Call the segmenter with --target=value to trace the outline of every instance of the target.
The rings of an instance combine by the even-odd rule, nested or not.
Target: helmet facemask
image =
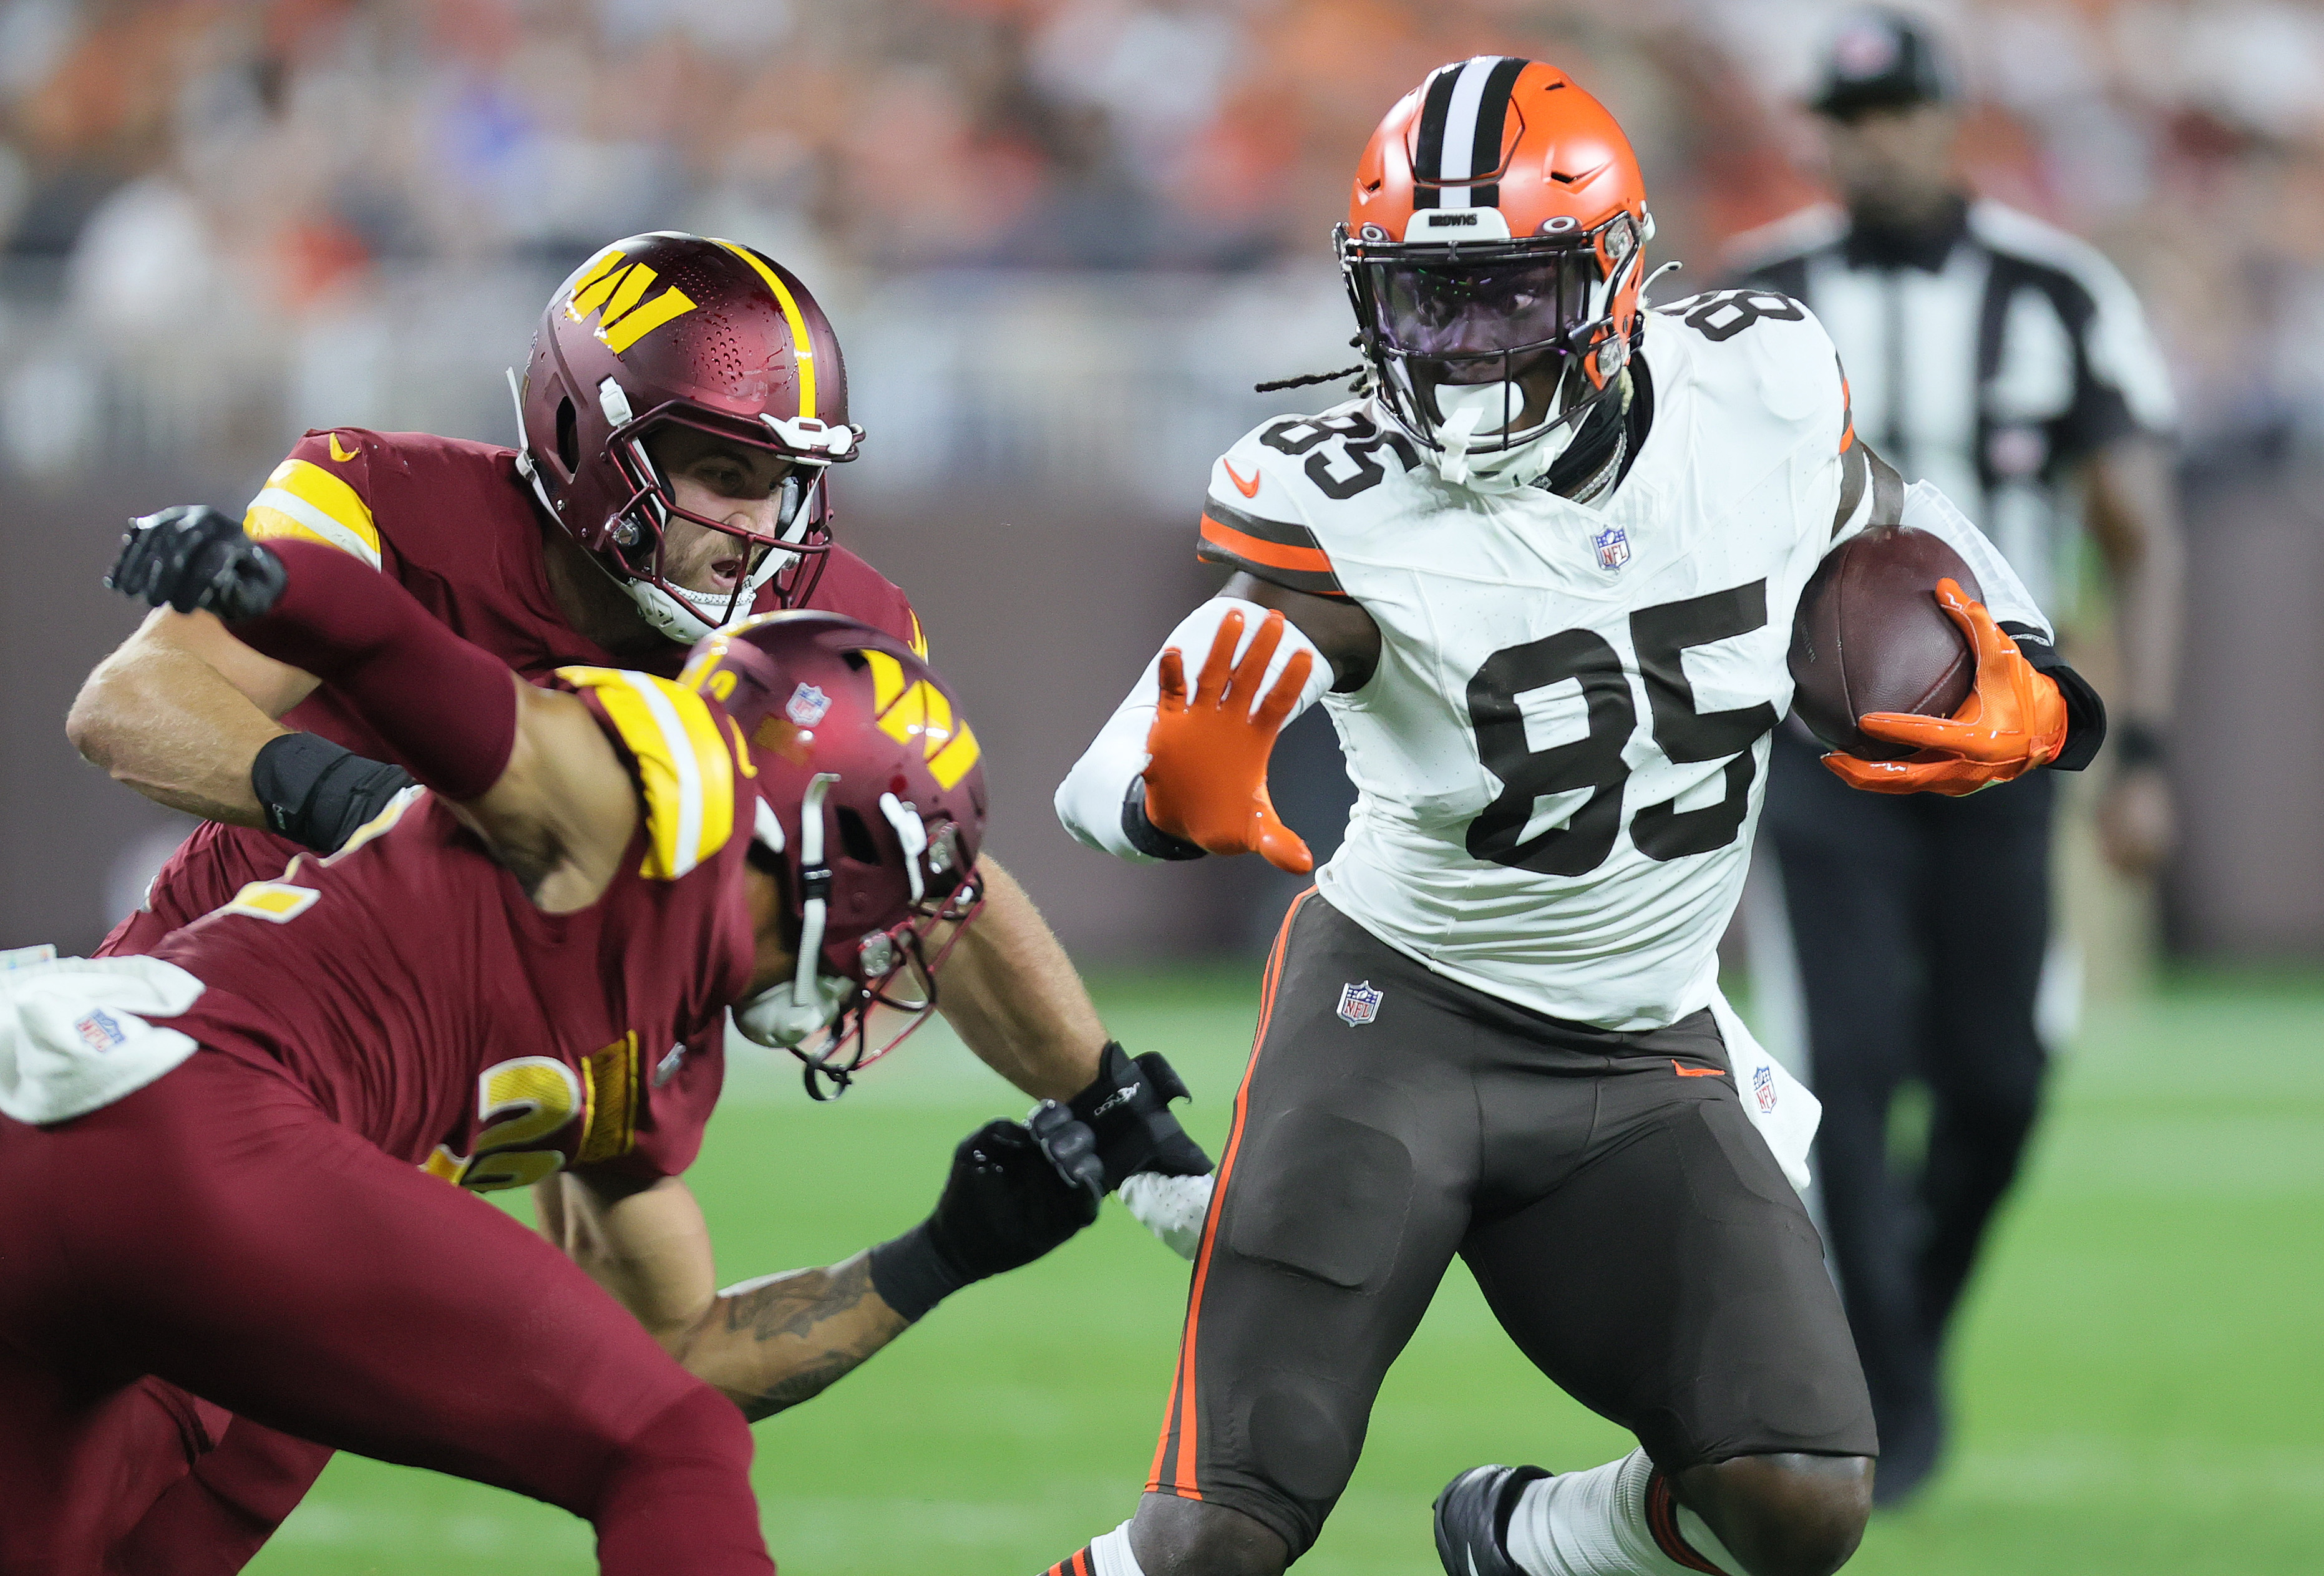
[[[1618,390],[1636,330],[1623,334],[1616,307],[1637,275],[1645,235],[1630,213],[1622,210],[1594,229],[1518,239],[1391,243],[1372,225],[1351,235],[1343,224],[1335,238],[1379,402],[1393,422],[1428,451],[1446,481],[1491,490],[1521,486],[1544,475],[1600,401]],[[1460,210],[1500,220],[1493,209]]]
[[[927,1021],[938,1003],[937,976],[963,930],[982,907],[984,889],[973,868],[960,870],[961,841],[951,821],[939,822],[932,834],[915,806],[883,793],[879,809],[899,843],[912,898],[905,918],[884,929],[869,930],[848,941],[826,942],[833,879],[825,797],[836,777],[820,773],[809,782],[800,810],[795,977],[736,1008],[737,1026],[754,1042],[788,1049],[804,1064],[807,1092],[819,1101],[844,1092],[858,1071],[893,1050]],[[754,853],[762,853],[772,871],[782,871],[783,835],[779,816],[761,800]]]

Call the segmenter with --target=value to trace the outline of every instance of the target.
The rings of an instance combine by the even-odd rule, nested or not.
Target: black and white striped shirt
[[[1909,480],[1928,479],[1979,522],[2043,606],[2057,614],[2072,595],[2080,512],[2071,484],[2080,461],[2131,432],[2165,433],[2176,416],[2167,370],[2126,281],[2095,248],[2022,213],[1982,199],[1967,205],[1913,253],[1880,245],[1849,227],[1846,213],[1830,205],[1811,208],[1738,239],[1729,267],[1745,282],[1799,299],[1814,312],[1838,347],[1848,377],[1858,430]]]

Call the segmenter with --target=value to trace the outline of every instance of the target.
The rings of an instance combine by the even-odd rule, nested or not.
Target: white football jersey
[[[1727,290],[1649,312],[1640,353],[1651,380],[1652,426],[1626,477],[1600,504],[1581,505],[1535,486],[1494,494],[1451,485],[1362,399],[1314,416],[1270,419],[1238,443],[1214,465],[1203,529],[1204,555],[1298,590],[1353,599],[1379,626],[1379,665],[1360,690],[1324,696],[1359,793],[1343,845],[1315,878],[1332,904],[1396,949],[1472,988],[1557,1018],[1629,1031],[1666,1025],[1713,1001],[1717,944],[1739,895],[1763,795],[1770,734],[1792,700],[1786,654],[1796,602],[1821,557],[1871,515],[1865,465],[1843,453],[1853,440],[1843,375],[1824,330],[1798,303],[1767,292]],[[1916,487],[1910,523],[1940,530],[1976,569],[1995,617],[2049,630],[1998,557],[1936,493]]]

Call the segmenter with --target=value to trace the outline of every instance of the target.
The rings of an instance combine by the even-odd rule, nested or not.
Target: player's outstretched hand
[[[1978,661],[1974,688],[1951,718],[1933,718],[1897,713],[1870,713],[1858,719],[1863,733],[1887,742],[1917,746],[1920,753],[1898,761],[1868,761],[1836,753],[1822,757],[1827,767],[1853,788],[1897,795],[1928,790],[1957,797],[2016,777],[2054,760],[2066,741],[2066,705],[2055,682],[2032,666],[1983,604],[1969,598],[1955,579],[1940,579],[1935,594],[1941,606],[1969,640]]]
[[[1062,1106],[1047,1101],[1026,1125],[996,1119],[958,1145],[945,1190],[926,1227],[931,1244],[967,1284],[1017,1268],[1045,1255],[1095,1219],[1102,1196],[1102,1171],[1091,1130]]]
[[[175,506],[134,521],[121,551],[106,580],[106,586],[156,607],[166,605],[181,613],[208,610],[229,623],[262,614],[272,608],[288,580],[281,562],[269,548],[247,537],[239,523],[210,505]]]
[[[1159,705],[1148,741],[1145,814],[1155,827],[1218,855],[1259,852],[1275,867],[1300,875],[1313,870],[1309,848],[1278,818],[1267,790],[1267,764],[1277,735],[1297,702],[1314,665],[1306,650],[1295,652],[1274,685],[1260,693],[1266,671],[1283,639],[1284,614],[1271,610],[1239,663],[1233,656],[1245,627],[1242,613],[1231,610],[1223,617],[1190,695],[1181,650],[1167,647],[1158,664]]]

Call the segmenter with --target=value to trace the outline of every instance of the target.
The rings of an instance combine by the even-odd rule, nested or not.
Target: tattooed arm
[[[901,1333],[908,1323],[884,1302],[872,1283],[867,1251],[829,1267],[790,1271],[744,1283],[721,1293],[689,1342],[676,1353],[686,1367],[734,1399],[752,1422],[810,1399]]]
[[[835,1266],[778,1273],[718,1292],[706,1225],[692,1193],[678,1179],[665,1177],[643,1186],[567,1172],[540,1185],[540,1215],[544,1231],[632,1312],[685,1368],[731,1397],[752,1422],[812,1397],[903,1332],[908,1323],[882,1299],[872,1283],[867,1252]]]

